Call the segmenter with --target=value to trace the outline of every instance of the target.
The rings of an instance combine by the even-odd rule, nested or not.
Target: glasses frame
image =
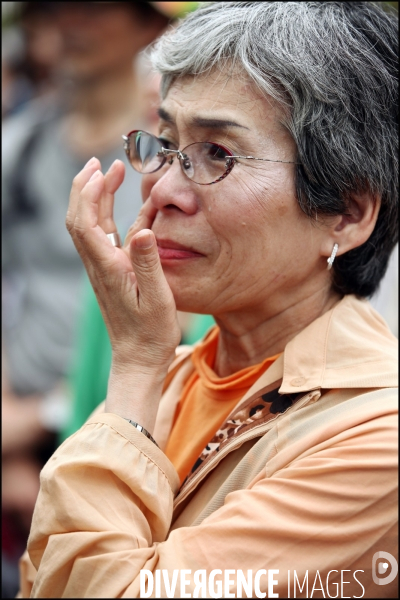
[[[128,159],[129,164],[136,170],[131,163],[130,154],[130,135],[141,132],[153,137],[160,143],[161,149],[156,156],[162,156],[164,159],[157,168],[148,173],[144,173],[137,171],[144,175],[155,173],[163,167],[167,162],[171,165],[175,156],[178,158],[182,171],[189,180],[198,185],[211,185],[219,182],[227,177],[237,163],[237,159],[279,163],[300,165],[301,163],[293,161],[276,160],[249,156],[233,155],[230,149],[219,143],[207,141],[201,142],[193,142],[181,150],[174,150],[164,148],[159,138],[153,134],[142,130],[133,130],[126,135],[121,135],[124,142],[124,149]],[[229,154],[225,164],[225,172],[217,179],[209,183],[200,183],[195,181],[188,176],[184,168],[183,162],[187,157],[183,152],[191,146],[199,143],[206,143],[214,145],[222,149]],[[169,155],[171,160],[167,160]]]

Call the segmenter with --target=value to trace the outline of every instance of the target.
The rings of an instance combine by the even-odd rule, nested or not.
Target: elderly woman
[[[121,248],[113,220],[113,195],[124,178],[124,165],[117,160],[105,175],[95,157],[74,180],[66,223],[88,272],[107,325],[114,352],[106,402],[79,431],[64,442],[44,468],[28,548],[33,567],[23,560],[23,594],[38,597],[279,597],[296,596],[396,597],[396,431],[397,341],[366,299],[376,290],[397,239],[396,21],[370,2],[209,2],[160,40],[152,58],[163,77],[159,138],[138,130],[125,135],[125,149],[132,167],[143,173],[143,209]],[[217,324],[196,347],[175,349],[180,339],[176,310],[213,314]]]

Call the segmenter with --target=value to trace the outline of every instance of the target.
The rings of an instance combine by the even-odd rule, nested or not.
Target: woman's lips
[[[192,249],[171,240],[165,240],[157,239],[157,243],[159,255],[161,260],[180,260],[198,258],[204,256],[204,255]]]

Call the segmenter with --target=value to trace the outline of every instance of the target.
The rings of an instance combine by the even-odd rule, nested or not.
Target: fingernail
[[[85,169],[93,164],[91,163],[94,163],[95,159],[95,157],[93,157],[85,164],[84,169]]]
[[[108,170],[110,172],[115,166],[118,160],[117,158],[111,165]]]
[[[99,170],[95,171],[92,175],[89,180],[89,182],[93,180],[98,177],[101,173],[101,172],[102,171]]]
[[[144,230],[141,232],[139,232],[135,238],[135,245],[139,248],[144,249],[148,249],[153,246],[154,240],[154,238],[151,232],[147,230],[148,231]]]

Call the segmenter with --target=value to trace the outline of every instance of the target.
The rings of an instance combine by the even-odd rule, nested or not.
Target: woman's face
[[[143,177],[142,191],[144,200],[153,204],[157,210],[152,229],[157,239],[163,269],[176,301],[178,309],[193,312],[208,313],[218,316],[231,312],[253,311],[266,302],[276,306],[291,294],[294,301],[300,285],[321,271],[322,260],[319,253],[319,230],[311,225],[309,220],[300,209],[295,197],[294,176],[295,164],[241,160],[224,180],[209,186],[199,185],[185,177],[176,158],[171,166],[167,165],[157,172]],[[194,142],[211,141],[224,145],[236,154],[276,160],[296,161],[295,145],[290,135],[280,122],[284,114],[275,102],[264,98],[249,84],[236,78],[210,76],[201,79],[189,77],[174,83],[162,105],[159,135],[181,149]]]

